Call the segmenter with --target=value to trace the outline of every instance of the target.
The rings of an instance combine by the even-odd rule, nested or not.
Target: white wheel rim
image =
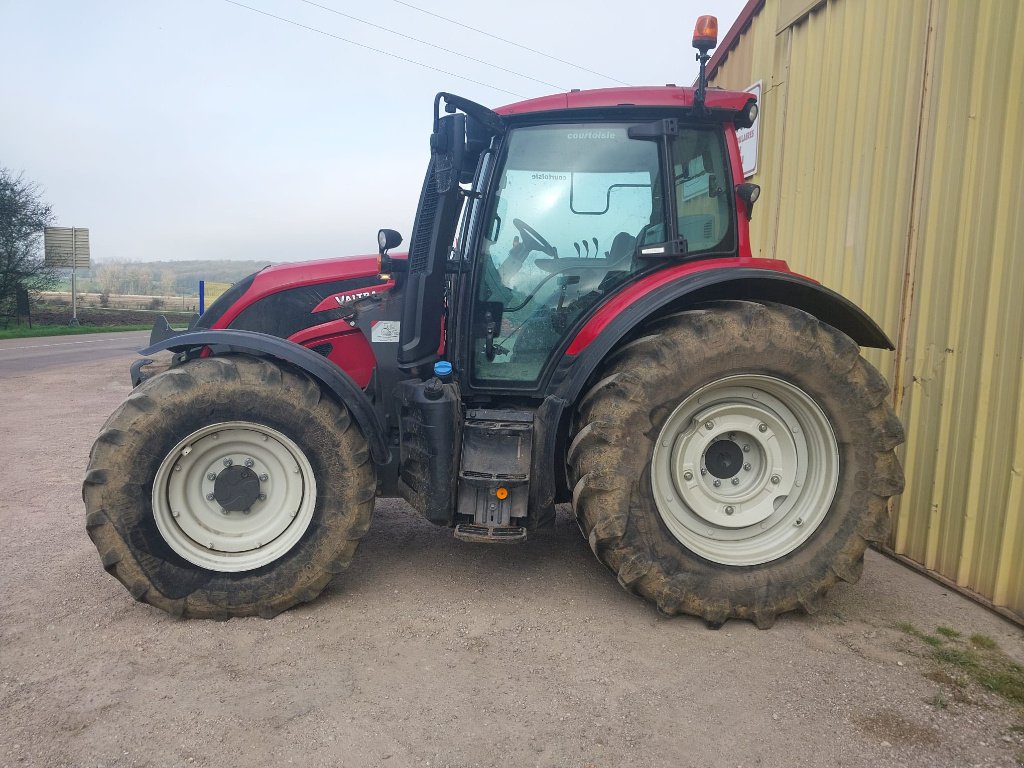
[[[809,538],[825,518],[837,489],[839,470],[838,444],[830,424],[820,407],[803,390],[776,378],[758,375],[736,375],[711,383],[680,402],[661,429],[652,457],[652,483],[656,504],[663,522],[677,540],[697,555],[720,564],[743,566],[771,562],[795,550]]]
[[[174,551],[189,562],[213,571],[236,572],[258,568],[280,558],[301,539],[312,519],[316,501],[316,484],[311,464],[297,445],[282,433],[261,424],[237,421],[210,425],[190,434],[170,451],[159,466],[153,485],[152,504],[155,520],[161,536]],[[259,495],[246,510],[225,510],[214,495],[217,477],[231,467],[243,467],[256,475]]]

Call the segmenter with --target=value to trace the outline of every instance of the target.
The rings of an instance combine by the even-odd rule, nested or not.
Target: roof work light
[[[693,47],[704,53],[717,46],[718,25],[716,16],[705,15],[698,17],[694,30],[692,43]]]

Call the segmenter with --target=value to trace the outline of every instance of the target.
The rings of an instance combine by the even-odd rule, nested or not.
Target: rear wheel
[[[655,602],[665,614],[693,613],[716,625],[731,617],[747,618],[766,628],[781,613],[798,608],[815,612],[824,593],[838,580],[857,581],[867,541],[881,541],[888,531],[887,500],[902,489],[902,472],[892,450],[903,440],[903,430],[887,402],[888,386],[848,337],[797,309],[733,301],[669,317],[650,327],[647,334],[622,348],[578,407],[578,430],[568,453],[575,480],[574,505],[579,523],[598,558],[614,571],[624,587]]]
[[[241,355],[199,359],[155,376],[139,386],[106,423],[93,448],[83,492],[87,510],[87,527],[107,570],[121,580],[135,598],[177,615],[216,618],[251,615],[269,616],[316,597],[335,574],[346,568],[370,521],[376,481],[366,442],[343,407],[323,396],[318,385],[308,377],[265,360]]]

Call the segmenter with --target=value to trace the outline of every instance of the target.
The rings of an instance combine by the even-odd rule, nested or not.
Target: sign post
[[[57,268],[70,268],[72,273],[71,289],[72,297],[72,311],[71,326],[79,325],[77,314],[77,268],[82,267],[88,269],[90,265],[89,232],[88,228],[66,227],[45,227],[44,232],[44,262],[46,266]]]
[[[78,326],[79,322],[77,316],[77,296],[76,273],[76,257],[77,253],[76,244],[76,228],[72,226],[72,281],[71,285],[72,297],[72,318],[70,324],[72,326]]]

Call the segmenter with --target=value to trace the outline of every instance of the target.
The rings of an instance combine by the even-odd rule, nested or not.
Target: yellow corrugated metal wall
[[[779,30],[779,0],[768,0],[713,76],[713,84],[739,89],[763,80],[759,168],[753,179],[763,187],[751,229],[756,254],[780,258],[849,297],[871,314],[897,343],[896,353],[869,352],[868,356],[894,384],[894,400],[909,435],[902,452],[908,487],[895,507],[891,548],[1024,620],[1024,309],[1024,45],[1024,3],[1009,0],[830,0]]]

